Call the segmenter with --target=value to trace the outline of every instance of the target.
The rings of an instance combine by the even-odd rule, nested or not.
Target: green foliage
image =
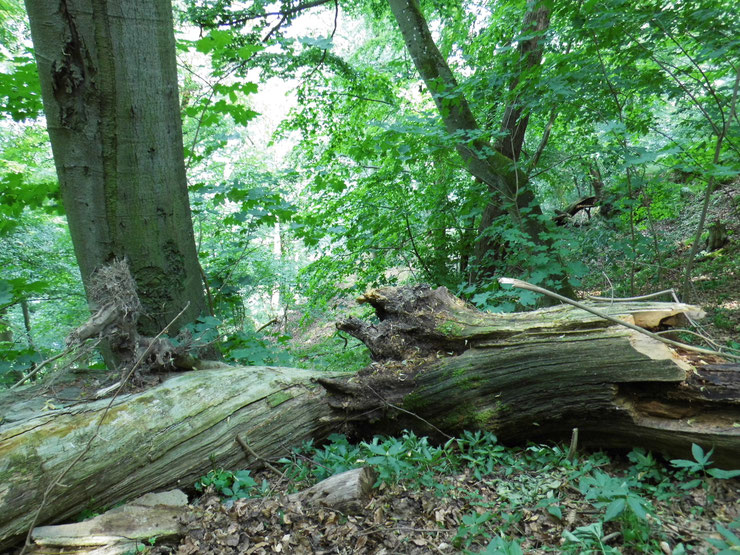
[[[631,466],[614,465],[602,452],[584,456],[576,463],[567,459],[566,451],[560,446],[532,445],[525,448],[507,448],[499,444],[493,434],[478,431],[468,432],[437,446],[425,438],[406,431],[398,438],[378,437],[352,445],[344,435],[333,434],[322,447],[308,442],[280,461],[284,476],[295,490],[303,489],[318,481],[353,468],[371,465],[380,475],[376,486],[382,489],[395,488],[400,492],[416,489],[433,492],[444,506],[444,497],[468,498],[471,508],[461,515],[452,544],[464,552],[522,554],[521,540],[511,537],[511,533],[522,534],[522,516],[544,511],[562,527],[562,544],[556,548],[566,553],[619,553],[624,552],[659,553],[658,540],[663,538],[664,530],[659,514],[665,515],[665,504],[676,504],[686,495],[680,480],[690,461],[677,466],[681,468],[675,475],[650,453],[637,448],[628,455]],[[247,486],[234,486],[235,474],[213,470],[195,486],[201,491],[210,484],[226,498],[236,499],[235,491],[243,491],[243,496],[256,494],[256,484],[246,478]],[[727,525],[718,523],[716,527],[719,539],[713,538],[706,540],[719,550],[730,550],[737,546],[739,521]],[[595,520],[570,527],[565,524],[566,512],[573,513],[579,491],[583,501],[598,510]],[[709,464],[708,454],[695,448],[696,463],[703,469]],[[486,499],[477,492],[479,486],[495,492],[496,500]],[[675,555],[688,552],[683,544],[676,544],[673,551]],[[660,506],[660,513],[655,509],[652,500]],[[578,513],[590,513],[579,507]],[[567,484],[577,484],[577,490]]]
[[[714,450],[712,449],[705,453],[701,446],[693,443],[691,449],[694,460],[680,459],[674,459],[670,461],[673,466],[680,469],[685,473],[692,476],[703,475],[708,475],[720,479],[728,479],[740,476],[740,470],[733,470],[729,471],[715,468],[708,468],[712,465],[711,456]],[[694,487],[699,484],[695,481],[687,483],[688,486]]]
[[[217,493],[226,500],[233,500],[258,496],[265,493],[267,486],[264,484],[260,487],[251,475],[250,471],[246,470],[242,470],[234,472],[223,470],[213,470],[195,482],[194,486],[197,492],[202,492],[211,487]]]
[[[565,530],[562,535],[565,540],[565,547],[575,547],[580,552],[594,552],[604,554],[618,554],[621,552],[617,549],[604,544],[604,539],[603,522],[596,522],[591,524],[577,527],[572,531]]]
[[[491,537],[487,524],[494,518],[494,514],[488,511],[476,512],[478,511],[462,516],[462,522],[452,543],[457,547],[468,547],[474,542],[482,542],[490,539]],[[498,551],[493,552],[498,553]]]
[[[228,335],[220,345],[226,359],[242,365],[278,365],[287,366],[293,363],[293,358],[287,350],[287,343],[290,338],[286,335],[278,335],[273,342],[253,332],[241,331]]]
[[[512,540],[508,540],[500,536],[495,536],[488,544],[485,549],[479,552],[480,553],[486,555],[523,555],[522,549],[518,541]]]
[[[303,334],[299,334],[296,341],[292,342],[290,346],[291,352],[299,367],[336,372],[356,372],[372,363],[369,351],[362,342],[354,338],[336,334],[324,340],[306,346],[301,340]]]
[[[589,502],[598,509],[606,509],[604,516],[604,522],[619,519],[625,522],[630,522],[634,516],[639,520],[646,521],[648,515],[652,510],[648,502],[631,488],[628,481],[610,476],[603,472],[596,471],[592,476],[581,478],[578,487],[584,495],[585,500]],[[646,529],[643,539],[647,538],[649,530]]]
[[[740,520],[735,520],[730,526],[726,527],[721,524],[716,524],[716,529],[722,537],[719,539],[711,538],[707,538],[707,541],[718,550],[718,555],[731,555],[740,551],[740,536],[732,530],[740,530]]]

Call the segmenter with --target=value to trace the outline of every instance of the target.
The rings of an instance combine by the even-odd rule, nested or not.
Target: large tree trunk
[[[109,399],[63,407],[70,393],[60,392],[58,397],[35,395],[27,403],[0,403],[3,419],[0,430],[0,550],[29,528],[37,509],[42,508],[37,525],[70,517],[89,504],[105,506],[157,489],[188,486],[213,467],[245,468],[285,454],[288,448],[310,438],[320,441],[337,431],[361,436],[410,429],[437,437],[466,429],[491,431],[507,442],[565,439],[578,427],[582,444],[608,448],[641,446],[688,458],[692,441],[714,451],[716,463],[726,466],[737,465],[740,450],[740,374],[735,367],[714,363],[707,364],[636,332],[567,305],[529,313],[495,314],[479,312],[443,290],[421,286],[410,289],[385,288],[368,293],[360,299],[373,305],[381,322],[373,325],[351,318],[339,326],[365,341],[376,361],[367,369],[350,377],[286,368],[253,367],[191,372],[175,377],[150,390],[117,398],[108,410]],[[647,328],[672,326],[694,308],[668,303],[608,304],[604,311]],[[58,482],[43,502],[45,490]],[[83,451],[84,455],[62,475]]]
[[[144,335],[155,335],[190,302],[179,323],[193,321],[206,307],[196,253],[185,176],[172,17],[170,0],[26,0],[41,84],[48,129],[75,252],[86,287],[94,270],[116,258],[127,257],[146,311],[139,324]]]
[[[40,509],[36,525],[72,517],[85,508],[99,509],[150,491],[172,487],[191,488],[196,479],[214,468],[245,468],[260,463],[245,452],[240,441],[265,460],[286,455],[290,447],[312,438],[323,438],[336,429],[340,414],[334,418],[321,389],[311,383],[320,373],[288,368],[240,367],[224,369],[188,372],[142,393],[123,395],[115,399],[109,408],[110,399],[78,404],[63,401],[72,391],[60,391],[59,397],[38,395],[25,402],[12,402],[23,390],[0,396],[0,413],[4,416],[0,431],[0,551],[26,532]],[[58,479],[60,483],[53,487],[44,502],[44,492]]]

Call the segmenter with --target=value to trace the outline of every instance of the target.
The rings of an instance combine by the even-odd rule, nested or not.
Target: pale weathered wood
[[[131,502],[88,520],[76,523],[36,527],[30,536],[34,544],[28,553],[41,555],[49,552],[49,548],[60,549],[67,555],[98,554],[115,554],[135,551],[137,546],[145,546],[150,538],[170,541],[183,535],[182,519],[203,510],[187,505],[187,497],[180,489],[156,494],[147,494]],[[290,502],[299,501],[307,505],[320,505],[346,513],[356,512],[364,508],[377,476],[372,469],[365,467],[347,471],[330,477],[305,490],[287,496]],[[259,498],[253,502],[262,503]]]
[[[63,548],[66,554],[89,552],[89,548],[106,546],[110,552],[130,550],[135,547],[136,542],[142,542],[154,537],[163,538],[181,535],[183,531],[179,520],[193,510],[188,504],[187,496],[181,490],[172,490],[167,492],[147,494],[131,502],[84,521],[76,523],[37,527],[32,531],[31,538],[35,545],[42,547],[30,551],[33,553],[44,553],[49,548]]]
[[[0,549],[6,547],[27,531],[42,500],[45,490],[85,448],[93,434],[95,439],[86,454],[69,470],[44,503],[36,525],[68,518],[88,507],[104,507],[154,490],[171,487],[191,487],[197,478],[215,467],[244,468],[255,462],[248,460],[235,438],[239,434],[260,456],[268,459],[285,455],[290,447],[310,438],[325,437],[334,430],[336,425],[321,389],[311,385],[318,373],[300,369],[265,367],[238,367],[219,370],[189,372],[175,377],[158,386],[140,393],[119,396],[108,411],[109,399],[54,409],[58,404],[25,405],[25,412],[16,421],[12,409],[7,411],[0,427]],[[105,412],[104,422],[97,427]]]
[[[289,500],[299,500],[310,505],[320,505],[327,506],[345,513],[355,513],[362,509],[364,503],[368,497],[377,478],[377,473],[369,467],[353,469],[330,477],[307,489],[289,496]]]

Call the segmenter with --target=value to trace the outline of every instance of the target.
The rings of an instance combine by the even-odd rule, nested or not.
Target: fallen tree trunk
[[[714,449],[717,463],[729,467],[740,459],[740,374],[736,366],[704,361],[569,305],[516,314],[481,313],[439,288],[387,288],[368,293],[360,300],[374,305],[381,323],[375,325],[348,318],[338,326],[366,342],[376,362],[350,378],[290,368],[255,367],[197,371],[179,375],[145,392],[80,404],[67,404],[52,396],[5,408],[0,427],[0,549],[8,546],[30,528],[39,509],[36,525],[67,519],[89,505],[105,506],[158,489],[188,486],[213,467],[248,468],[285,454],[290,447],[310,438],[320,441],[337,430],[358,436],[395,433],[405,428],[438,437],[468,429],[493,431],[505,442],[564,439],[578,427],[582,444],[604,447],[645,447],[687,457],[692,442]],[[648,328],[672,326],[694,308],[672,303],[637,303],[606,306],[607,313]]]
[[[349,383],[331,379],[319,381],[332,392],[330,404],[345,413],[347,420],[374,421],[374,427],[391,432],[405,428],[432,435],[453,434],[465,429],[482,429],[496,433],[503,442],[565,439],[578,427],[582,444],[604,448],[640,446],[690,458],[691,442],[714,450],[716,464],[737,466],[740,456],[740,364],[725,364],[719,359],[677,351],[656,340],[567,304],[527,313],[497,314],[479,312],[441,288],[436,290],[421,286],[407,289],[389,288],[374,290],[358,299],[374,306],[381,324],[370,324],[351,317],[337,326],[365,342],[377,363]],[[667,328],[680,324],[687,316],[700,317],[704,314],[695,307],[673,303],[597,303],[601,311],[645,329]]]
[[[337,425],[321,389],[311,382],[319,373],[299,369],[264,367],[241,367],[184,373],[141,393],[122,395],[113,401],[106,399],[85,403],[65,403],[54,396],[34,399],[6,409],[0,427],[0,550],[14,543],[33,525],[55,522],[74,516],[86,508],[102,508],[147,492],[172,487],[191,487],[198,478],[214,468],[243,468],[259,466],[262,462],[245,452],[237,437],[260,457],[266,459],[287,455],[289,448],[309,439],[326,437]]]

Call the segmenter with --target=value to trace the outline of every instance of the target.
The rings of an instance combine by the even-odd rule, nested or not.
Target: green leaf
[[[633,495],[627,496],[627,503],[637,517],[644,521],[647,517],[647,513],[643,505],[642,499]]]
[[[305,46],[318,48],[324,50],[330,50],[333,46],[333,42],[331,37],[320,37],[316,38],[308,37],[299,37],[298,41]]]
[[[736,547],[740,547],[740,538],[730,530],[721,524],[717,524],[716,528],[727,540],[731,546]]]
[[[699,445],[692,443],[692,454],[698,463],[699,462],[703,467],[709,464],[711,455],[712,455],[714,449],[711,449],[706,455],[703,450]]]
[[[672,466],[679,468],[695,468],[697,465],[696,461],[692,461],[684,459],[674,459],[670,461]]]
[[[561,508],[557,505],[550,505],[547,509],[548,513],[550,514],[559,520],[563,520],[562,512]]]
[[[720,479],[729,479],[734,478],[740,476],[740,470],[731,470],[731,471],[713,468],[707,470],[707,473],[711,476]]]
[[[625,498],[619,498],[611,502],[608,506],[605,514],[604,521],[607,522],[615,518],[621,514],[624,510],[625,506]]]
[[[257,53],[265,49],[260,45],[247,45],[238,49],[237,53],[240,58],[247,60],[253,57]]]

